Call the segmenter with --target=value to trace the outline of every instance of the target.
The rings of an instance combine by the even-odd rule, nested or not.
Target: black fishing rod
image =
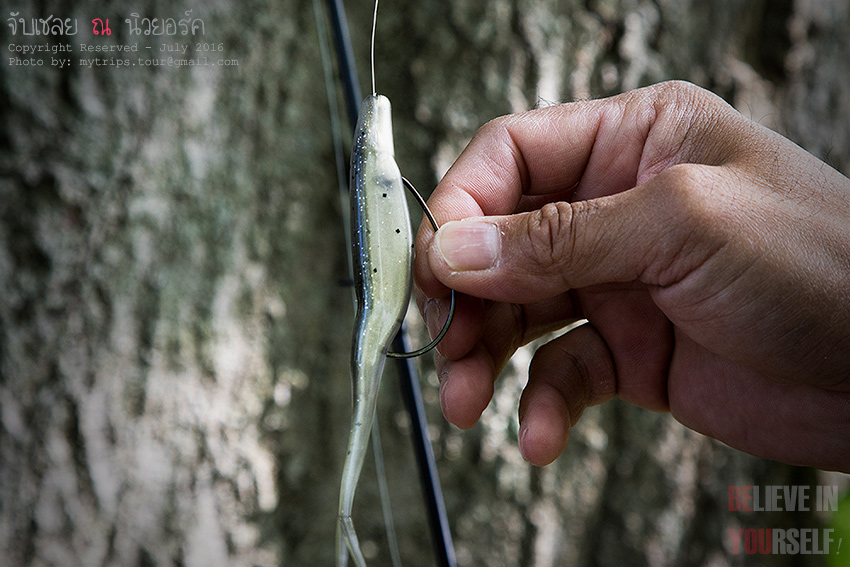
[[[412,360],[408,358],[397,358],[400,386],[405,405],[411,420],[413,442],[435,553],[439,567],[453,567],[457,565],[435,459],[428,432],[428,426],[417,372]],[[339,68],[342,82],[346,107],[352,132],[356,129],[360,103],[362,98],[344,7],[341,0],[327,0]],[[410,351],[404,323],[391,345],[395,352],[405,353]]]

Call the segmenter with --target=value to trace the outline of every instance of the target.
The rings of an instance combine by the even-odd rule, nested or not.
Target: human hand
[[[618,397],[651,410],[668,411],[684,425],[752,454],[791,463],[850,471],[850,180],[783,137],[742,117],[715,95],[687,83],[670,82],[601,100],[561,105],[496,119],[482,128],[433,192],[428,204],[442,228],[436,235],[423,223],[417,236],[416,276],[419,305],[432,332],[446,319],[448,286],[461,292],[454,321],[436,356],[442,408],[447,420],[464,429],[474,425],[492,397],[494,380],[517,347],[582,317],[590,321],[537,350],[519,407],[519,444],[524,458],[537,465],[549,464],[564,450],[570,430],[586,407]]]

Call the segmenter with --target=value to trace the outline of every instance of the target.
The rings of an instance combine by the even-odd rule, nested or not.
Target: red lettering
[[[766,555],[771,553],[772,549],[772,529],[746,529],[744,537],[744,547],[745,553],[749,555],[758,554]]]
[[[732,544],[732,553],[736,555],[740,553],[740,543],[743,531],[743,529],[728,528],[729,533]]]
[[[739,486],[734,486],[730,485],[728,495],[728,511],[740,511],[742,506],[741,489]]]
[[[745,529],[744,544],[744,549],[746,554],[751,555],[757,552],[757,535],[755,529]]]
[[[772,550],[772,528],[760,530],[759,539],[759,553],[763,555],[771,554]]]

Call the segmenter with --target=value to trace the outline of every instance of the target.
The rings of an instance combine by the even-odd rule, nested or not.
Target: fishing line
[[[328,32],[325,26],[325,18],[319,0],[312,0],[319,42],[326,94],[328,102],[338,186],[346,246],[346,250],[351,250],[351,244],[350,216],[346,213],[350,208],[344,156],[342,132],[339,114],[336,85],[333,74],[333,66],[331,60]],[[348,265],[349,281],[353,281],[353,262],[351,254],[346,254]],[[356,308],[356,299],[353,299]]]
[[[376,96],[375,63],[375,45],[376,27],[378,7],[378,0],[375,1],[372,25],[371,38],[371,51],[370,55],[372,88],[372,95]]]
[[[401,556],[394,524],[389,490],[383,455],[379,423],[376,415],[372,425],[372,446],[378,482],[379,498],[381,504],[385,525],[392,566],[395,567],[402,567]]]

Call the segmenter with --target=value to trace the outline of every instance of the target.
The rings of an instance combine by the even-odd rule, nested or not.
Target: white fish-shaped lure
[[[349,552],[359,567],[366,567],[351,518],[354,495],[366,454],[376,407],[379,387],[389,347],[401,324],[410,298],[412,283],[413,238],[402,177],[394,157],[390,101],[382,95],[372,94],[362,102],[352,150],[350,188],[352,229],[352,249],[357,305],[357,311],[351,363],[355,392],[354,408],[348,449],[341,484],[337,538],[338,566],[346,566]]]

